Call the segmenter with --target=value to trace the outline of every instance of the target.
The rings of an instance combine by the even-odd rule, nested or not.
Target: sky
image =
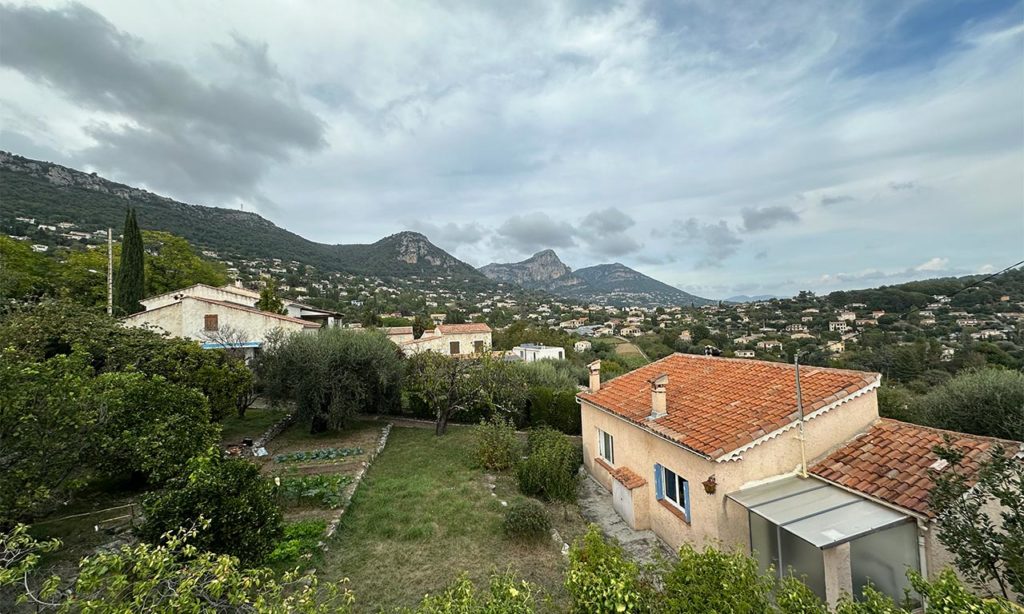
[[[1024,1],[974,0],[845,2],[751,1],[608,2],[601,0],[489,2],[264,2],[256,0],[112,2],[0,2],[0,149],[87,170],[187,202],[251,210],[304,237],[326,243],[368,243],[402,230],[416,230],[469,264],[518,261],[549,247],[573,268],[616,261],[697,295],[714,298],[870,287],[929,277],[991,272],[1024,258]]]

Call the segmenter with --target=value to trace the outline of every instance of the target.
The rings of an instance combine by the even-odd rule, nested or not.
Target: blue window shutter
[[[691,512],[689,494],[689,483],[687,480],[683,480],[683,499],[684,509],[686,514],[686,518],[688,522],[691,520]]]
[[[655,477],[656,499],[659,500],[663,499],[663,475],[662,468],[660,464],[655,464],[654,469],[655,473]]]

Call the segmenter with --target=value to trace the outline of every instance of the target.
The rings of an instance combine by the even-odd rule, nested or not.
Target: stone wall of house
[[[175,295],[182,294],[245,305],[250,307],[254,307],[258,299],[229,289],[219,288],[199,284],[178,291],[166,293],[141,302],[150,310],[176,302]]]
[[[459,342],[459,354],[472,354],[474,350],[474,343],[482,340],[484,349],[490,349],[492,337],[491,332],[479,332],[477,333],[453,333],[431,336],[427,333],[414,343],[401,346],[404,352],[409,355],[427,351],[432,351],[443,354],[450,355],[450,342]]]
[[[218,328],[223,331],[230,327],[241,331],[246,341],[265,341],[270,332],[279,328],[286,333],[307,330],[317,330],[303,324],[262,313],[243,310],[192,299],[186,298],[177,303],[161,308],[136,314],[126,319],[125,324],[131,326],[139,326],[146,324],[156,327],[174,336],[208,342],[215,333],[205,331],[205,315],[218,315]]]

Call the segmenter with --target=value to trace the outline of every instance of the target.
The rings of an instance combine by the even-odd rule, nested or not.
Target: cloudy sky
[[[370,242],[403,229],[416,229],[470,264],[517,260],[551,247],[572,267],[618,261],[697,294],[711,297],[874,286],[922,277],[994,270],[1024,257],[1024,2],[975,0],[844,2],[606,2],[602,1],[266,3],[253,0],[5,3],[0,0],[0,149],[74,166],[192,203],[251,209],[310,239],[332,243]]]

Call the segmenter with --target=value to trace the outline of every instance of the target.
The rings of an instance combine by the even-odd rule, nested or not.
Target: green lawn
[[[251,407],[245,413],[245,418],[239,418],[236,413],[226,417],[221,423],[222,427],[221,440],[226,443],[240,443],[244,437],[250,437],[255,439],[262,435],[267,429],[285,416],[287,411],[283,408]]]
[[[381,608],[415,605],[426,593],[436,593],[464,571],[481,587],[492,570],[516,569],[522,577],[543,587],[560,603],[566,600],[561,584],[566,561],[553,540],[526,547],[507,540],[502,533],[503,508],[499,500],[513,501],[518,496],[512,476],[498,474],[495,479],[497,496],[492,496],[485,471],[475,468],[472,456],[472,428],[454,427],[442,438],[435,437],[431,429],[405,428],[393,428],[387,446],[369,470],[323,559],[321,573],[328,582],[348,577],[360,610],[374,612]],[[571,541],[586,529],[577,508],[554,505],[548,508],[552,521],[566,541]]]

